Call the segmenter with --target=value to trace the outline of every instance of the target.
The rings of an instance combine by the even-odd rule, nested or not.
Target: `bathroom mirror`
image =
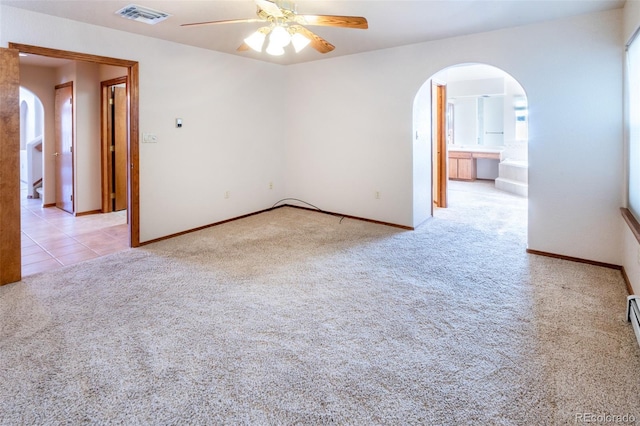
[[[483,95],[481,96],[470,96],[453,98],[449,99],[448,115],[452,118],[449,128],[451,134],[448,134],[450,144],[465,146],[476,145],[491,147],[499,147],[504,146],[505,96],[499,95]],[[515,127],[515,116],[512,120]]]

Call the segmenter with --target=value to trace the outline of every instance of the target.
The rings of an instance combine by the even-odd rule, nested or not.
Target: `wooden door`
[[[433,150],[432,173],[433,188],[432,192],[435,207],[447,208],[447,183],[448,179],[447,166],[447,126],[446,117],[447,109],[446,84],[432,81],[432,146]]]
[[[113,111],[113,128],[114,132],[113,136],[114,146],[113,172],[114,176],[113,180],[115,184],[113,192],[115,194],[114,203],[114,210],[119,211],[127,208],[127,109],[126,87],[119,87],[117,86],[113,88],[113,102],[114,106]]]
[[[21,234],[20,211],[20,177],[19,154],[20,147],[19,86],[19,58],[17,49],[10,49],[0,48],[0,236],[0,286],[21,280]]]
[[[70,213],[74,213],[73,186],[73,82],[69,82],[55,87],[55,138],[56,150],[53,154],[56,158],[56,207],[61,209]]]
[[[128,171],[129,135],[128,131],[129,121],[129,112],[127,92],[127,76],[102,82],[102,111],[101,115],[102,123],[102,212],[108,212],[124,210],[128,208]]]

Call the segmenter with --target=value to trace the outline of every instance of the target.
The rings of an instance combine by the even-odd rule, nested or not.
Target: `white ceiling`
[[[307,27],[337,47],[334,51],[323,55],[308,47],[299,54],[289,51],[280,58],[251,51],[237,52],[237,48],[245,38],[263,24],[259,23],[245,23],[181,28],[180,24],[216,20],[255,18],[256,7],[253,0],[182,0],[178,1],[160,0],[147,1],[143,0],[0,0],[0,3],[34,11],[208,49],[281,64],[292,64],[469,34],[488,31],[623,7],[625,0],[426,0],[416,1],[394,0],[301,0],[296,2],[298,14],[342,15],[363,16],[368,19],[370,29],[364,30],[314,26]],[[152,8],[171,14],[170,18],[153,26],[120,18],[114,12],[131,3]]]

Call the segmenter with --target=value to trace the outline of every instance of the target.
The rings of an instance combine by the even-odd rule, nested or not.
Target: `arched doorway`
[[[414,164],[418,170],[415,176],[426,176],[426,183],[414,178],[414,201],[429,200],[417,203],[415,211],[426,217],[436,214],[440,208],[450,208],[447,201],[452,190],[482,190],[508,194],[525,199],[528,195],[528,106],[526,92],[516,79],[503,70],[489,65],[474,63],[467,63],[448,67],[434,74],[420,88],[414,100],[414,133],[417,142],[414,146]]]
[[[43,154],[44,132],[44,108],[40,99],[35,93],[24,87],[20,87],[20,166],[21,198],[39,198],[43,184]]]

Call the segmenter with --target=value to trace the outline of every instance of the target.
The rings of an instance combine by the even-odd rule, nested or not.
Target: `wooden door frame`
[[[140,246],[139,211],[139,65],[137,61],[133,61],[75,52],[14,43],[9,43],[9,47],[18,50],[23,53],[94,63],[122,67],[127,69],[127,95],[129,102],[129,142],[128,157],[129,161],[128,186],[128,207],[127,212],[128,216],[130,243],[131,248]]]
[[[20,133],[19,68],[19,52],[15,49],[0,48],[0,214],[0,271],[0,285],[21,280],[21,218],[20,195]]]
[[[0,243],[0,280],[0,285],[21,280],[20,203],[19,178],[19,96],[17,101],[13,99],[14,94],[1,93],[0,108],[8,110],[3,112],[3,118],[0,122],[0,134],[2,138],[0,145],[0,215],[0,233],[3,237]],[[6,50],[15,52],[15,55],[3,55],[0,77],[0,82],[18,79],[17,83],[19,88],[19,67],[18,52],[29,54],[123,67],[127,69],[128,84],[127,95],[129,102],[130,119],[129,123],[128,172],[128,209],[129,243],[130,247],[140,247],[139,190],[139,64],[135,61],[93,55],[10,42]],[[15,272],[16,258],[18,271]],[[15,178],[14,182],[9,180]]]
[[[111,153],[109,144],[107,140],[108,129],[107,116],[108,100],[107,91],[110,86],[124,84],[128,87],[128,78],[125,76],[101,82],[101,162],[102,170],[101,174],[102,196],[102,212],[112,212],[113,210],[109,183],[111,179]],[[129,117],[129,111],[127,111],[127,117]]]
[[[61,157],[59,157],[58,146],[60,136],[57,131],[58,121],[58,90],[70,87],[71,89],[71,115],[72,119],[71,128],[74,129],[74,116],[75,104],[74,85],[73,81],[55,85],[56,97],[54,114],[56,114],[55,122],[56,120],[56,132],[55,136],[56,150],[56,164],[55,169],[56,185],[55,189],[56,193],[56,207],[69,213],[74,214],[75,212],[76,193],[75,186],[75,136],[72,129],[71,136],[72,140],[71,145],[71,190],[72,193],[70,202],[71,206],[71,211],[64,209],[64,200],[59,199],[58,195],[63,195],[62,194],[63,190],[60,190],[60,194],[58,192],[61,182],[56,181],[61,177],[60,169],[61,171],[62,169],[59,163]]]
[[[444,208],[448,207],[447,192],[448,173],[447,166],[447,149],[446,126],[447,99],[446,88],[447,83],[432,79],[431,89],[431,105],[433,106],[435,96],[436,104],[436,111],[432,111],[431,117],[432,121],[432,165],[437,165],[437,190],[438,207]],[[437,155],[433,157],[434,148],[436,148]],[[432,193],[432,200],[437,195]],[[432,179],[436,176],[432,173]],[[433,214],[433,202],[432,204],[432,216]],[[432,183],[432,191],[434,186]],[[435,132],[435,139],[433,136]]]

